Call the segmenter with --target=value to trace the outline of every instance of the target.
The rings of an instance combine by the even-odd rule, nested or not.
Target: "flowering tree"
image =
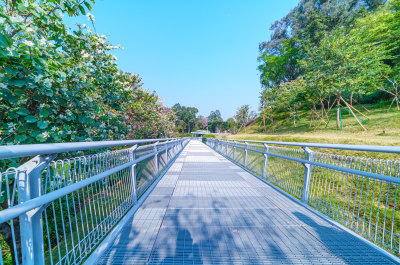
[[[134,101],[136,93],[143,94],[141,87],[140,78],[137,74],[123,73],[117,68],[116,57],[109,52],[121,46],[114,46],[103,36],[91,32],[91,28],[80,24],[72,33],[62,22],[63,12],[72,15],[85,14],[87,9],[92,10],[89,1],[59,1],[42,1],[40,6],[34,1],[5,1],[0,7],[0,88],[1,103],[0,108],[0,140],[2,144],[71,141],[83,141],[126,138],[131,131],[123,117],[124,109],[129,105],[125,103]],[[153,107],[162,107],[160,102],[151,97],[146,97],[142,100],[150,100],[149,111]],[[140,137],[163,134],[163,130],[141,135],[135,132],[134,137]],[[87,17],[92,24],[95,18],[88,13]],[[164,113],[160,111],[160,117],[165,117]]]
[[[162,102],[156,94],[139,89],[136,92],[133,98],[128,102],[124,104],[124,111],[125,115],[124,124],[128,131],[126,138],[149,138],[172,137],[175,131],[175,123],[176,117],[174,112],[170,109],[162,105]]]
[[[208,123],[208,119],[205,117],[200,115],[198,119],[198,122],[200,129],[207,129]]]

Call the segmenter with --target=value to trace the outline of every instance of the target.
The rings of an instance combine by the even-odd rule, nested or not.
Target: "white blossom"
[[[5,22],[5,18],[0,18],[0,24],[4,24]]]
[[[67,133],[68,135],[72,134],[72,131],[70,129]]]
[[[16,23],[23,22],[23,18],[21,16],[17,15],[15,16],[11,16],[10,19],[13,23]]]
[[[43,75],[39,75],[35,77],[35,82],[38,82],[42,79]]]
[[[43,132],[42,135],[44,138],[48,138],[50,136],[48,132]]]
[[[46,45],[46,40],[47,39],[44,38],[40,39],[40,45]]]
[[[45,86],[46,85],[49,85],[50,87],[51,83],[51,80],[48,78],[47,77],[44,81]]]
[[[86,15],[89,21],[95,21],[95,18],[93,14],[89,13],[86,14]]]
[[[57,128],[58,127],[54,126],[50,129],[53,131],[55,131]]]
[[[31,47],[35,44],[31,41],[26,40],[25,39],[24,44],[30,47]]]
[[[7,85],[3,83],[0,83],[0,88],[2,89],[6,89],[7,87]]]
[[[88,58],[90,56],[86,51],[82,51],[81,54],[82,58]]]
[[[11,129],[15,129],[16,128],[16,124],[11,122],[9,123],[8,124],[8,128]]]

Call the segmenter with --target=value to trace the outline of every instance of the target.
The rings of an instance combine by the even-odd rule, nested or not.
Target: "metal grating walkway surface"
[[[385,256],[357,238],[335,226],[238,167],[199,141],[191,141],[134,216],[125,226],[117,237],[112,246],[106,250],[100,259],[98,264],[393,264]]]

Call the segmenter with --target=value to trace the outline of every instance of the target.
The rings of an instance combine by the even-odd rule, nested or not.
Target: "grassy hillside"
[[[343,130],[336,128],[336,116],[334,115],[327,128],[324,128],[326,123],[321,123],[318,127],[309,126],[311,113],[310,111],[300,111],[298,114],[307,125],[305,125],[296,119],[296,129],[293,125],[293,118],[291,118],[290,113],[281,113],[279,117],[276,117],[273,124],[268,123],[264,132],[263,125],[260,119],[237,134],[228,136],[225,138],[236,139],[247,139],[271,141],[329,143],[336,144],[356,144],[375,145],[400,146],[400,112],[393,108],[388,112],[387,109],[387,103],[381,103],[373,105],[364,105],[370,111],[367,111],[361,107],[356,105],[356,108],[363,112],[369,118],[364,126],[368,129],[364,131],[353,117],[353,116],[342,110]],[[399,155],[382,155],[372,155],[376,158],[387,158],[399,160]],[[355,155],[355,152],[346,152],[346,154]],[[364,156],[361,151],[359,155]]]

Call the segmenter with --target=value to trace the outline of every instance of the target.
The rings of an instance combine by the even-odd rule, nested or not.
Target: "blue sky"
[[[259,94],[261,89],[257,67],[258,45],[261,41],[269,39],[270,33],[269,28],[272,23],[286,14],[297,4],[299,0],[196,0],[139,0],[97,0],[91,13],[95,16],[95,24],[97,32],[108,36],[114,45],[121,44],[125,50],[112,52],[117,56],[119,67],[124,71],[140,73],[145,87],[155,91],[163,98],[166,105],[171,106],[178,102],[183,105],[197,107],[201,115],[208,116],[211,110],[219,109],[224,119],[233,116],[240,105],[249,104],[256,111],[259,105]],[[67,24],[76,22],[89,24],[85,16],[72,20],[68,19]]]

